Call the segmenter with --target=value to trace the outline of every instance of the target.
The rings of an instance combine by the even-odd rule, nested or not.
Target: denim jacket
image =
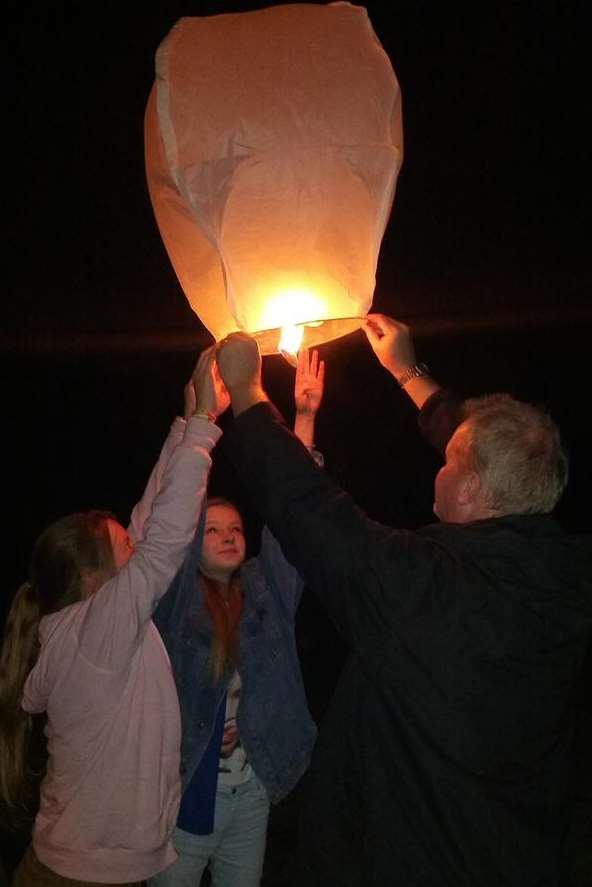
[[[274,803],[282,799],[293,787],[308,767],[316,735],[316,727],[308,710],[295,641],[294,621],[303,586],[301,579],[284,557],[278,544],[269,531],[264,529],[260,554],[242,565],[240,575],[244,595],[239,634],[239,670],[242,688],[237,717],[239,733],[250,763]],[[192,548],[171,587],[159,605],[154,618],[170,657],[179,695],[183,728],[181,763],[183,789],[187,786],[201,759],[212,733],[218,708],[223,703],[228,683],[227,676],[213,684],[209,663],[212,635],[212,627],[198,585],[198,568],[203,532],[203,519]]]

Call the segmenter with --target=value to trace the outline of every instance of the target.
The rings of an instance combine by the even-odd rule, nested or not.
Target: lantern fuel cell
[[[359,328],[371,306],[380,244],[390,213],[403,154],[400,90],[391,63],[375,35],[365,8],[344,3],[326,5],[298,4],[270,7],[259,11],[180,19],[159,47],[156,56],[156,80],[149,99],[145,119],[146,170],[152,204],[164,244],[190,306],[217,341],[238,328],[256,335],[263,354],[298,350],[284,338],[302,333],[304,346],[318,345]]]

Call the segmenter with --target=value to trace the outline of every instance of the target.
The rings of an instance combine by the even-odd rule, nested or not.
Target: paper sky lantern
[[[400,92],[394,71],[372,28],[366,10],[346,3],[281,5],[252,12],[180,19],[159,47],[156,56],[156,81],[148,102],[145,123],[146,166],[149,189],[160,232],[181,285],[194,311],[217,341],[237,328],[257,335],[262,353],[299,350],[297,341],[279,343],[281,331],[304,334],[304,346],[316,345],[357,329],[372,304],[379,247],[390,212],[403,154]]]

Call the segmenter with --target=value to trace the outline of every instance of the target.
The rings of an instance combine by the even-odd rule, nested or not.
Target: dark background
[[[181,406],[181,388],[198,350],[211,340],[185,299],[168,260],[153,218],[144,176],[142,123],[158,44],[179,16],[247,10],[270,4],[172,2],[96,7],[73,3],[15,5],[7,32],[10,37],[6,193],[15,195],[6,235],[8,277],[0,348],[6,365],[2,378],[5,417],[9,417],[7,477],[11,489],[7,541],[9,585],[21,579],[32,541],[49,519],[75,508],[109,504],[124,520],[140,490],[172,415]],[[395,68],[402,88],[406,155],[379,262],[374,308],[411,323],[419,352],[440,380],[469,394],[502,389],[546,404],[559,422],[572,454],[572,484],[559,516],[573,528],[589,527],[591,424],[586,414],[589,338],[592,323],[589,251],[589,82],[584,4],[537,2],[479,3],[470,8],[424,0],[367,4],[372,23]],[[329,381],[317,437],[330,469],[376,517],[410,524],[430,519],[433,459],[415,435],[413,412],[378,365],[360,333],[322,347]],[[272,396],[291,419],[292,370],[279,358],[266,358],[265,377]]]
[[[142,124],[157,45],[180,16],[249,10],[275,4],[162,2],[141,5],[7,4],[9,51],[4,140],[10,155],[5,169],[7,278],[0,343],[5,430],[5,608],[25,572],[30,548],[39,531],[58,515],[86,507],[110,507],[125,521],[141,489],[173,415],[182,408],[182,387],[197,354],[211,339],[188,306],[168,260],[153,218],[144,176]],[[558,421],[572,456],[572,480],[557,517],[570,530],[590,530],[592,425],[588,413],[590,335],[592,328],[590,295],[589,50],[583,3],[516,0],[462,4],[404,0],[366,5],[377,34],[394,65],[402,89],[406,155],[379,262],[374,308],[412,324],[418,352],[439,380],[469,394],[503,390],[546,405]],[[374,518],[408,526],[431,520],[432,484],[438,461],[416,434],[414,411],[358,333],[322,347],[328,375],[326,397],[318,421],[317,444],[325,455],[327,468]],[[298,629],[313,712],[320,717],[344,652],[313,601],[304,600]],[[265,381],[270,394],[291,421],[293,372],[280,357],[265,358]],[[222,444],[211,481],[216,490],[241,498],[241,488],[226,463]]]

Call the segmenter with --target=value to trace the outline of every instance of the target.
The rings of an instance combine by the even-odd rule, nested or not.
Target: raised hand
[[[362,326],[370,344],[381,364],[395,376],[399,375],[405,370],[416,363],[415,351],[409,328],[404,324],[382,314],[369,314]]]
[[[261,357],[257,340],[242,331],[230,334],[216,346],[216,358],[221,377],[229,393],[235,416],[257,403],[268,400],[261,382]]]
[[[231,394],[236,388],[257,386],[261,385],[261,359],[257,342],[252,336],[242,332],[236,332],[229,335],[217,344],[217,361],[221,376]]]
[[[184,388],[184,417],[187,421],[192,416],[196,409],[196,395],[192,377],[186,384]]]
[[[305,446],[312,449],[314,442],[315,417],[323,398],[325,365],[323,361],[319,362],[317,350],[309,353],[308,349],[304,349],[299,352],[297,361],[294,394],[296,411],[294,428],[294,432]]]
[[[216,346],[211,346],[200,355],[192,376],[192,381],[196,396],[195,413],[207,413],[217,418],[229,406],[230,400],[229,394],[221,377],[216,361]],[[186,395],[186,409],[187,407],[187,393]]]
[[[431,376],[426,365],[417,366],[415,351],[409,328],[404,324],[384,315],[378,314],[369,314],[362,325],[370,344],[381,364],[392,374],[415,404],[420,409],[429,397],[439,389],[439,385]],[[420,371],[405,374],[412,368]]]
[[[314,416],[320,407],[323,398],[325,365],[323,360],[319,361],[318,353],[315,349],[311,352],[307,349],[302,349],[298,354],[295,381],[294,394],[296,413],[302,415]]]

